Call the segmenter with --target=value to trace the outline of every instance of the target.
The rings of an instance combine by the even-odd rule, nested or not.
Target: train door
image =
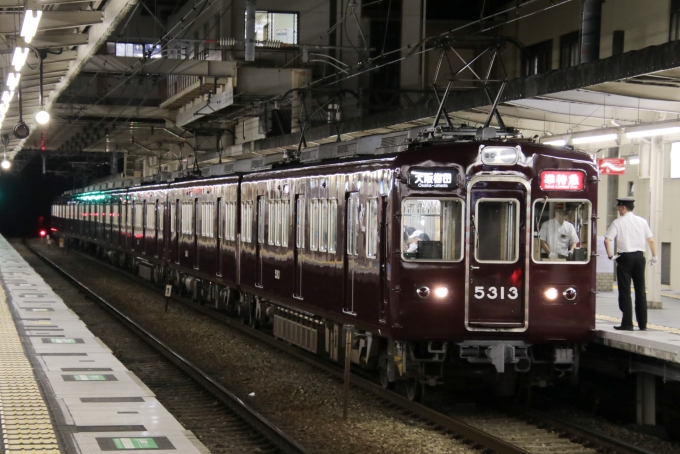
[[[361,208],[360,198],[358,192],[352,192],[347,194],[345,203],[346,209],[346,234],[344,261],[344,280],[345,284],[343,312],[356,316],[354,305],[355,274],[356,274],[359,256],[359,239]]]
[[[181,209],[180,200],[178,199],[173,203],[171,203],[171,226],[172,238],[171,240],[173,245],[172,249],[173,249],[172,253],[176,264],[180,264],[180,252],[179,248],[180,234],[180,228]]]
[[[467,218],[469,223],[469,235],[466,246],[467,274],[467,285],[465,321],[468,330],[495,331],[499,330],[516,331],[526,331],[528,319],[528,304],[526,300],[528,279],[528,262],[527,247],[529,243],[528,198],[529,188],[525,180],[519,178],[483,177],[472,179],[468,186]]]
[[[216,242],[215,246],[216,254],[215,256],[217,261],[216,268],[216,276],[222,276],[222,245],[224,234],[224,208],[222,205],[223,198],[217,198],[215,209],[215,217],[217,224]]]
[[[380,293],[379,302],[380,306],[379,321],[386,322],[389,290],[388,287],[389,285],[387,272],[389,251],[388,244],[387,219],[387,196],[382,196],[380,200],[378,219],[379,219],[378,231],[379,257]]]
[[[256,221],[257,227],[256,258],[256,279],[255,286],[261,288],[263,287],[262,274],[262,253],[261,249],[264,244],[265,238],[265,222],[266,200],[264,196],[257,196],[257,217]]]
[[[193,201],[193,228],[192,245],[194,262],[193,265],[194,269],[198,269],[199,265],[198,254],[199,256],[198,247],[198,238],[201,226],[199,222],[201,221],[199,207],[199,199],[195,198]]]
[[[294,229],[295,233],[294,256],[293,255],[294,265],[294,290],[293,297],[299,299],[303,299],[302,287],[303,253],[305,246],[305,206],[306,199],[304,195],[297,194],[295,198]]]

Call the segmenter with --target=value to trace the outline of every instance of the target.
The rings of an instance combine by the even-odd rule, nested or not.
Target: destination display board
[[[456,169],[448,168],[412,168],[409,172],[408,185],[410,188],[417,189],[449,189],[457,187],[457,179],[458,173]]]
[[[584,183],[585,173],[579,170],[548,170],[540,172],[540,186],[543,191],[580,191],[584,189]]]

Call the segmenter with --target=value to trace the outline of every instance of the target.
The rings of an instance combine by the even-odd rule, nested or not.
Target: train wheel
[[[416,402],[420,401],[422,397],[422,386],[417,378],[410,378],[406,380],[406,391],[407,397],[409,401]]]
[[[382,388],[388,390],[393,388],[394,386],[394,382],[390,382],[388,378],[387,368],[380,367],[379,371],[380,377],[380,381]]]
[[[383,350],[380,354],[378,361],[380,378],[380,381],[382,388],[388,390],[394,388],[394,382],[390,382],[389,380],[387,368],[388,368],[388,362],[387,351]]]

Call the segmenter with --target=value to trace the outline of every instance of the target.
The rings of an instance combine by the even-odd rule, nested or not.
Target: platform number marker
[[[116,448],[125,450],[128,449],[158,449],[158,445],[156,443],[153,438],[114,438],[113,442]]]
[[[172,286],[171,284],[167,284],[165,288],[165,293],[166,301],[165,310],[166,314],[168,310],[168,306],[170,298],[172,295]]]

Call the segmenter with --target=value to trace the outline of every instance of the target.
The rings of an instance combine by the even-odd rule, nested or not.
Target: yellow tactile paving
[[[7,302],[4,289],[0,286],[0,428],[6,454],[56,454],[60,452],[48,409],[35,379],[32,366],[26,357]]]
[[[671,327],[662,326],[662,325],[653,324],[647,323],[647,329],[655,330],[675,334],[680,334],[680,329]],[[608,321],[616,323],[621,323],[621,318],[597,314],[596,319],[604,321]],[[637,322],[633,322],[634,325],[637,326]]]

